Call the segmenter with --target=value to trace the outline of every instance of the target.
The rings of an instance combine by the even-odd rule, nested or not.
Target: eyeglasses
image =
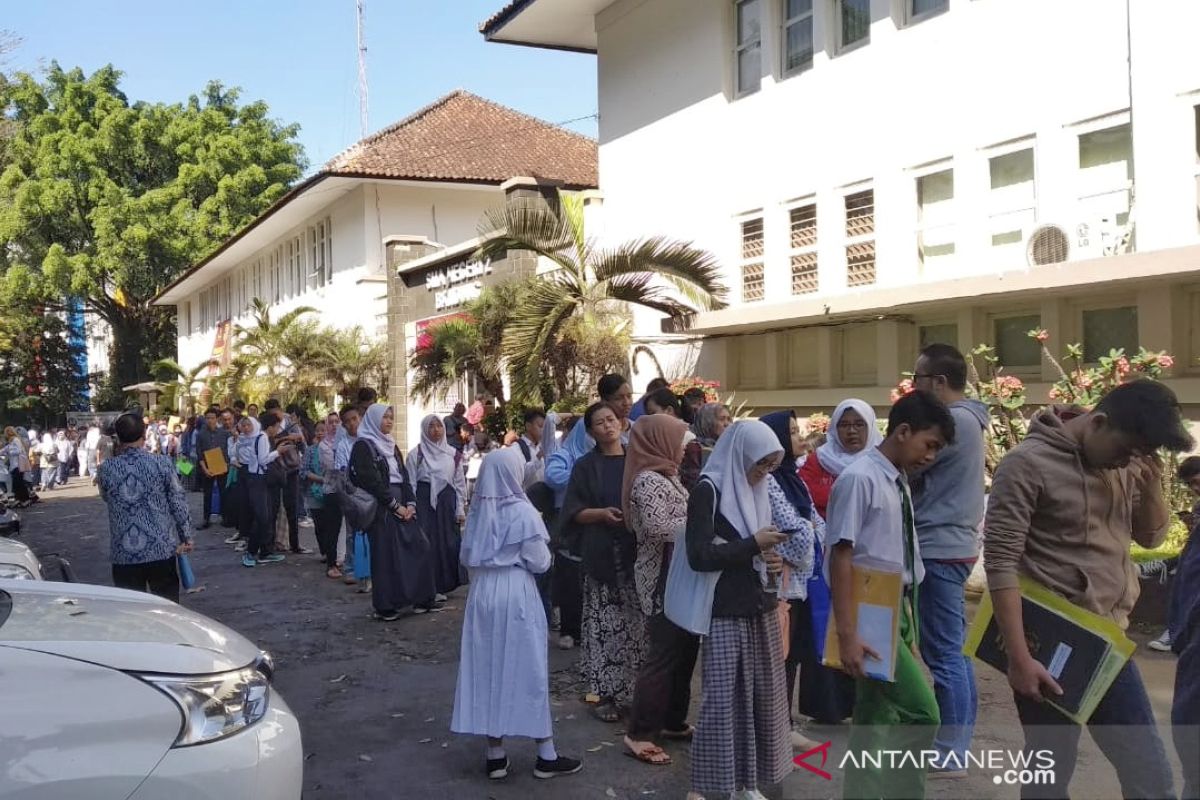
[[[848,431],[852,430],[859,431],[863,431],[867,429],[867,424],[861,420],[856,422],[839,422],[837,426],[838,430]]]
[[[913,373],[912,376],[913,380],[918,379],[927,378],[933,380],[939,378],[945,378],[945,376],[940,374],[924,373]]]

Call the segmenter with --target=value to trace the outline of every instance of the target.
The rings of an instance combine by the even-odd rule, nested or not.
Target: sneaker
[[[315,525],[312,519],[308,517],[302,517],[298,523],[299,527],[311,528]]]
[[[224,543],[229,544],[235,544],[241,541],[240,534],[236,534],[236,533],[224,539]]]
[[[1164,630],[1162,634],[1157,638],[1148,642],[1147,647],[1158,652],[1172,652],[1172,639],[1169,630]]]
[[[245,567],[253,567],[257,565],[257,560],[252,556],[248,554],[244,554],[242,558],[242,565]]]
[[[258,558],[258,563],[276,563],[285,561],[285,555],[278,553],[272,553]]]
[[[1161,583],[1166,583],[1170,570],[1165,560],[1160,559],[1155,561],[1143,562],[1137,566],[1140,579],[1156,579]]]
[[[575,641],[573,637],[569,635],[564,635],[559,637],[558,644],[559,649],[564,650],[571,650],[575,645]]]
[[[235,552],[245,552],[248,548],[247,543],[244,541],[238,540],[234,547]]]
[[[430,608],[422,606],[414,606],[412,610],[414,615],[421,615],[426,614],[430,612]]]
[[[397,620],[400,618],[400,614],[395,611],[381,612],[376,611],[375,614],[376,619],[383,622],[392,622]]]
[[[448,599],[446,595],[442,593],[436,593],[434,600],[436,602],[443,603],[447,601]]]
[[[311,549],[302,547],[291,549],[291,553],[299,555],[312,554],[314,551]]]
[[[540,779],[548,779],[578,773],[582,768],[582,763],[578,760],[559,755],[554,761],[548,761],[538,757],[535,763],[534,776]]]
[[[486,769],[487,777],[492,780],[499,780],[507,777],[510,764],[508,757],[507,756],[497,759],[487,759],[486,764]]]

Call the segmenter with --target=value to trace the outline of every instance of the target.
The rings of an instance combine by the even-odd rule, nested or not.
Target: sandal
[[[333,567],[328,569],[326,574],[328,578],[335,579],[339,579],[344,577],[342,572],[336,567]]]
[[[691,725],[686,725],[684,729],[678,730],[664,730],[659,734],[665,739],[677,741],[689,741],[693,738],[695,731],[695,727]]]
[[[671,756],[661,748],[651,742],[636,742],[625,736],[625,755],[643,763],[655,766],[668,766],[672,764]]]
[[[620,721],[621,717],[620,713],[613,703],[609,702],[604,702],[592,709],[593,716],[602,721],[608,723],[616,723]]]

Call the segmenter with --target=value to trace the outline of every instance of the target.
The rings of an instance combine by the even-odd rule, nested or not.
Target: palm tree
[[[711,310],[724,307],[727,289],[721,282],[715,257],[689,244],[660,237],[635,240],[604,249],[585,235],[582,197],[560,192],[557,203],[524,199],[514,200],[486,215],[480,230],[483,241],[473,256],[477,260],[500,259],[510,250],[528,250],[554,263],[557,269],[532,283],[522,303],[516,308],[503,340],[512,375],[514,398],[546,400],[544,364],[548,362],[566,322],[576,317],[603,316],[629,303],[656,310],[675,320],[685,320],[698,309]]]
[[[308,306],[300,306],[285,313],[275,320],[271,321],[269,304],[256,297],[253,301],[253,323],[249,326],[236,325],[234,329],[235,339],[234,346],[239,355],[251,368],[249,372],[251,377],[261,376],[262,380],[254,383],[261,383],[267,394],[272,394],[286,385],[286,371],[295,365],[287,359],[287,343],[293,334],[293,329],[300,324],[305,315],[318,312],[316,308]]]
[[[179,401],[183,399],[183,405],[191,406],[199,395],[192,391],[197,383],[206,384],[201,375],[212,367],[218,366],[219,362],[211,359],[203,362],[190,370],[185,370],[177,361],[170,359],[160,359],[151,365],[151,373],[159,378],[162,388],[160,403],[163,407],[181,411]]]
[[[426,402],[435,397],[444,398],[459,380],[467,376],[476,378],[494,398],[501,410],[505,404],[499,348],[494,345],[487,347],[479,322],[472,318],[461,317],[436,324],[425,331],[429,340],[416,347],[409,362],[414,376],[410,389],[413,396]]]
[[[325,328],[310,340],[313,353],[311,364],[322,383],[345,397],[353,397],[362,386],[373,386],[381,395],[386,395],[389,360],[389,349],[386,341],[367,337],[360,326],[341,330]]]

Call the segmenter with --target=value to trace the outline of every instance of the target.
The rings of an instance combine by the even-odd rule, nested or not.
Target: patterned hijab
[[[790,423],[796,416],[793,410],[785,410],[764,415],[761,419],[776,435],[780,444],[783,448],[783,458],[780,465],[773,474],[775,480],[797,512],[806,519],[810,519],[813,506],[810,493],[798,474],[798,467],[792,448]]]
[[[680,445],[689,427],[681,420],[665,414],[639,416],[632,426],[629,445],[626,449],[621,498],[622,508],[626,521],[631,518],[630,502],[632,486],[640,473],[650,471],[669,476],[677,476],[679,465],[678,457]]]

